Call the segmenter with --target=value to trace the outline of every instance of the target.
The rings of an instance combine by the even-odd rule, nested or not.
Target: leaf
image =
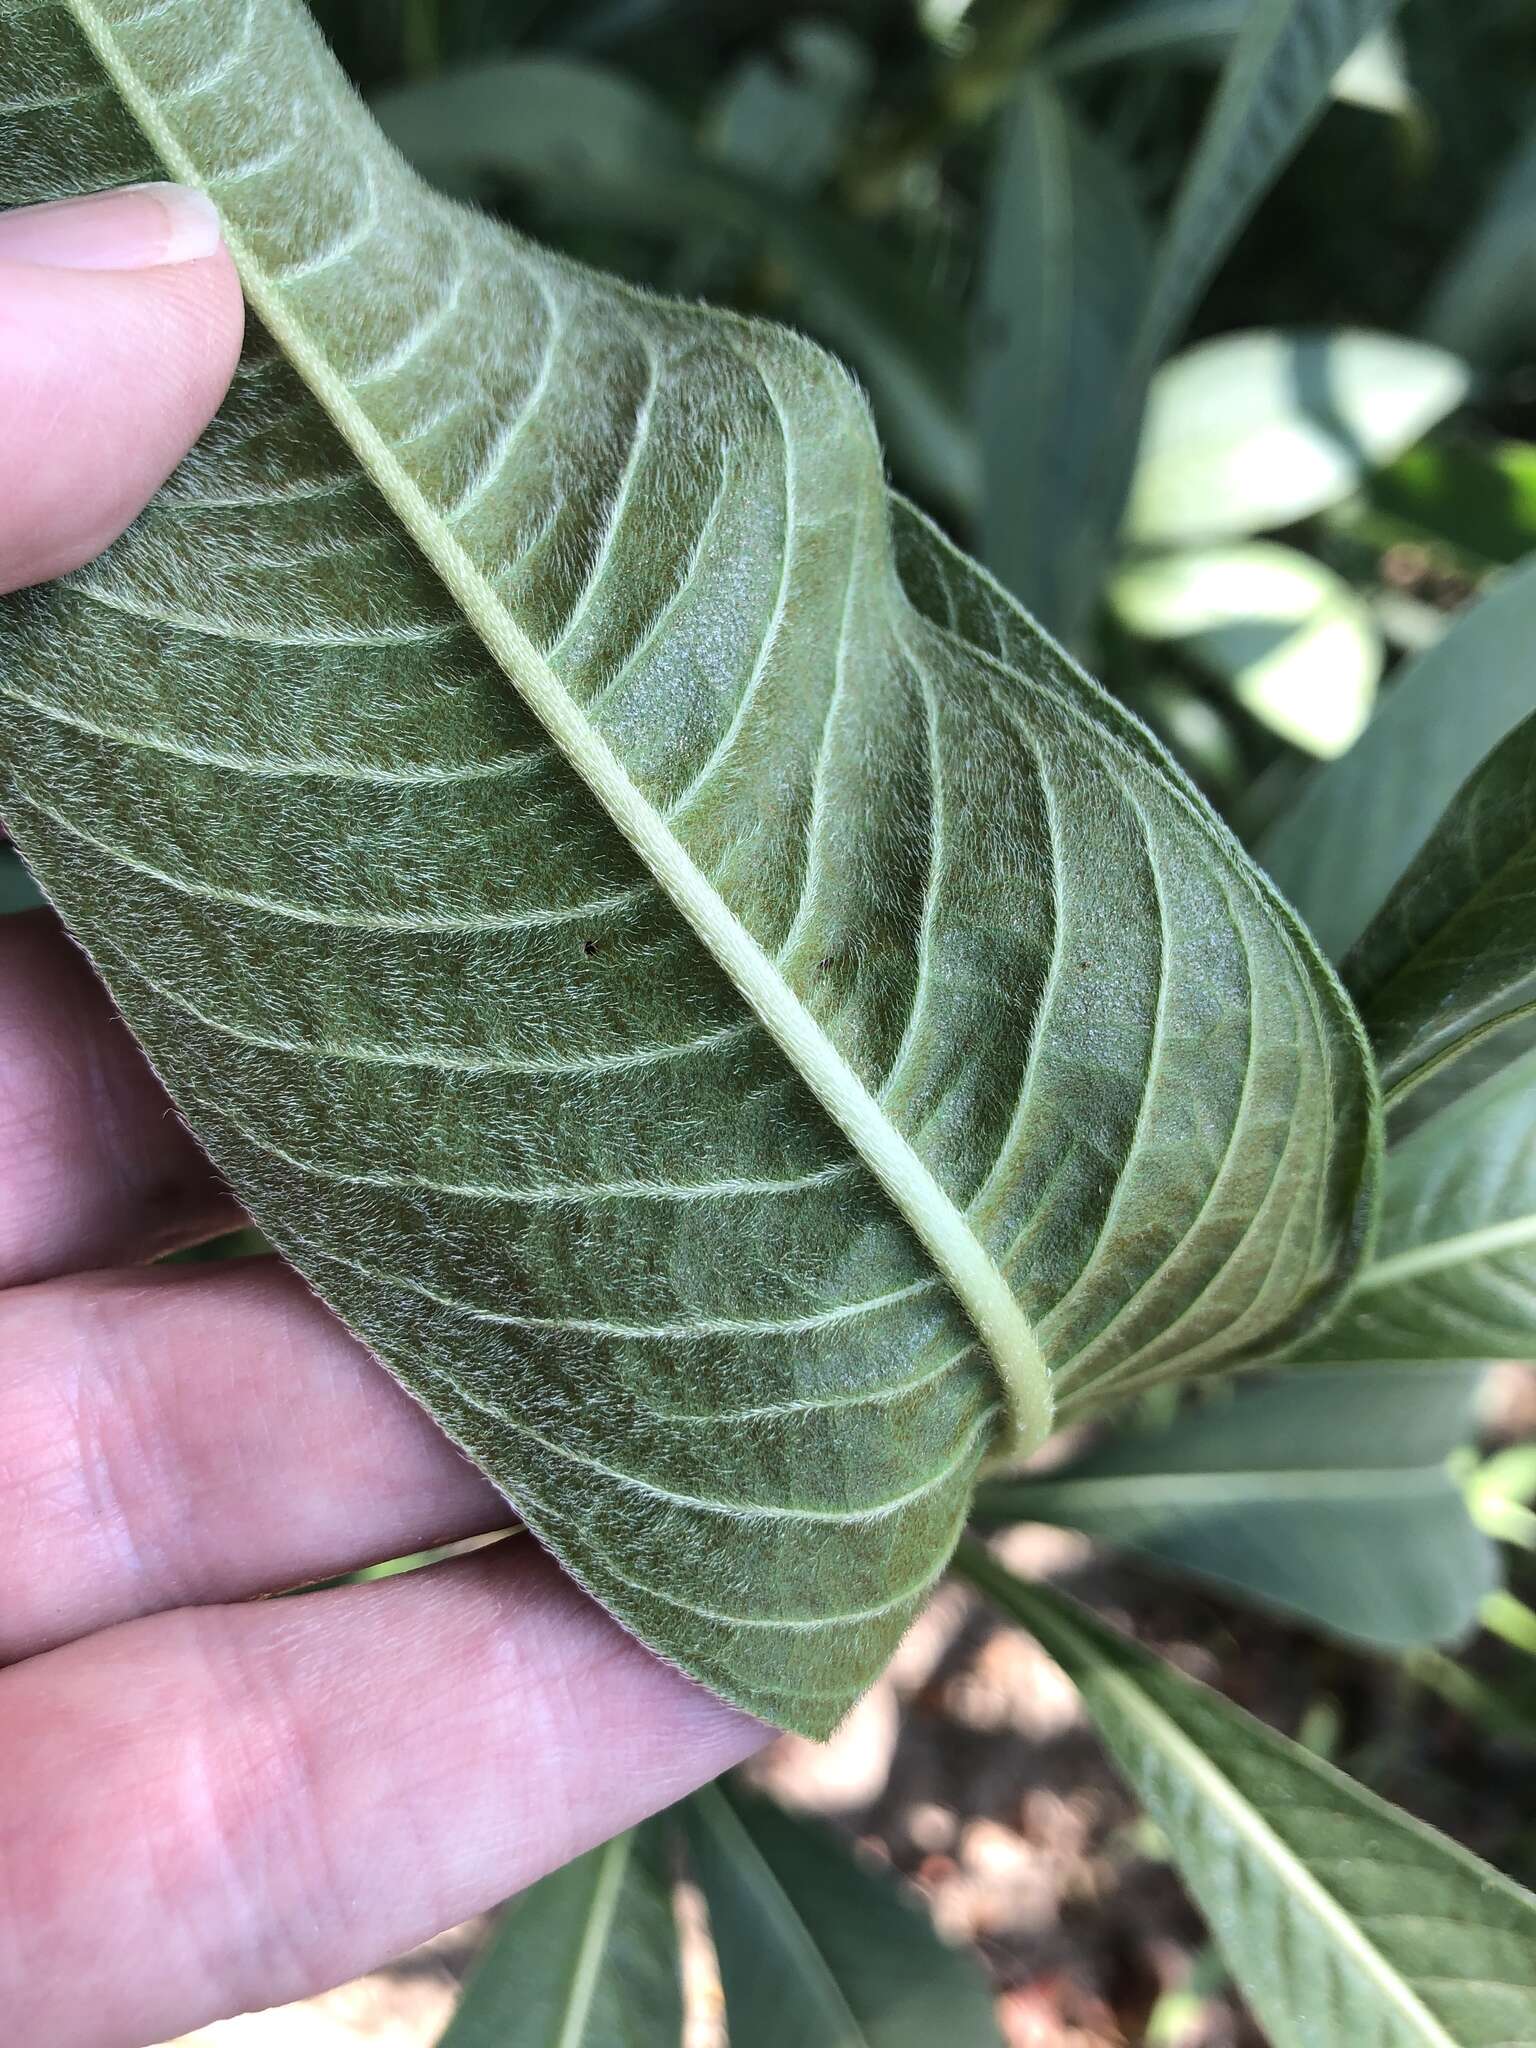
[[[1158,1428],[1124,1428],[1057,1471],[986,1483],[978,1494],[973,1518],[984,1528],[1022,1520],[1057,1524],[1200,1577],[1369,1645],[1398,1648],[1457,1639],[1475,1626],[1479,1600],[1498,1581],[1494,1553],[1477,1529],[1446,1460],[1469,1437],[1480,1369],[1455,1366],[1437,1371],[1421,1367],[1299,1371],[1215,1394]]]
[[[1165,364],[1153,381],[1126,521],[1127,536],[1144,547],[1186,546],[1286,526],[1322,510],[1355,490],[1369,471],[1392,461],[1463,401],[1469,383],[1464,364],[1441,351],[1395,336],[1359,331],[1254,330],[1199,343]]]
[[[659,1824],[650,1823],[585,1854],[524,1892],[507,1907],[477,1965],[439,2048],[662,2048],[681,2039],[683,2019],[678,1940]]]
[[[1396,1102],[1487,1036],[1536,1011],[1536,716],[1531,716],[1502,740],[1458,794],[1430,838],[1346,961],[1345,974],[1375,1045],[1387,1101]]]
[[[851,123],[869,97],[873,69],[868,51],[846,30],[836,24],[812,19],[787,23],[774,56],[750,55],[734,70],[718,99],[708,126],[714,154],[725,162],[782,191],[806,197],[824,186],[838,165]]]
[[[425,189],[383,144],[304,17],[278,0],[238,11],[76,3],[79,19],[171,171],[216,193],[256,317],[221,419],[150,510],[99,563],[0,610],[4,815],[205,1144],[277,1245],[491,1475],[578,1579],[656,1650],[763,1717],[825,1733],[880,1667],[948,1557],[979,1463],[1127,1384],[1215,1369],[1300,1334],[1336,1297],[1356,1259],[1374,1173],[1372,1085],[1353,1012],[1259,875],[1144,733],[886,488],[869,420],[846,374],[794,335],[632,292],[540,251]],[[14,107],[0,142],[7,198],[153,175],[156,167],[60,12],[0,0],[0,101]]]
[[[541,54],[455,70],[381,96],[375,109],[387,134],[427,175],[455,190],[472,189],[489,177],[525,185],[551,210],[635,225],[675,238],[690,228],[733,234],[768,248],[812,324],[853,357],[874,395],[884,428],[913,474],[942,502],[963,507],[977,495],[978,455],[959,374],[963,337],[949,315],[867,232],[699,149],[684,123],[636,82],[592,62]]]
[[[1078,121],[1054,85],[1044,75],[1026,71],[1005,121],[991,189],[975,347],[975,404],[983,464],[980,553],[999,579],[1050,629],[1075,638],[1098,591],[1114,519],[1095,516],[1108,504],[1111,487],[1102,472],[1113,472],[1113,505],[1120,503],[1134,447],[1135,414],[1115,401],[1127,379],[1148,258],[1146,234],[1127,175],[1105,147]]]
[[[976,1545],[965,1546],[966,1573],[1039,1641],[1078,1687],[1114,1758],[1168,1841],[1175,1861],[1272,2047],[1511,2048],[1536,2037],[1536,1898],[1446,1838],[1393,1808],[1300,1746],[1286,1740],[1044,1587],[1021,1584]]]
[[[1355,942],[1429,837],[1458,790],[1488,752],[1533,708],[1529,653],[1536,636],[1536,562],[1534,556],[1480,598],[1441,641],[1401,672],[1367,733],[1348,755],[1319,772],[1259,842],[1259,856],[1325,949],[1339,958]]]
[[[12,848],[0,847],[0,916],[36,907],[43,901],[25,866]]]
[[[1043,56],[1055,75],[1069,75],[1108,64],[1127,62],[1221,62],[1250,12],[1250,0],[1122,0],[1054,39]],[[1330,82],[1331,97],[1400,117],[1413,111],[1414,99],[1397,37],[1380,29],[1363,39],[1342,63]]]
[[[1399,1359],[1509,1358],[1536,1361],[1536,1053],[1527,1053],[1416,1128],[1390,1155],[1380,1232],[1372,1262],[1363,1270],[1337,1322],[1302,1347],[1304,1357]]]
[[[1273,543],[1254,543],[1132,559],[1118,572],[1110,589],[1110,604],[1126,629],[1141,637],[1172,645],[1191,663],[1225,685],[1251,715],[1291,744],[1327,759],[1339,755],[1356,740],[1368,721],[1385,657],[1381,637],[1369,609],[1341,578],[1308,555]]]
[[[830,1832],[754,1799],[715,1786],[698,1793],[683,1807],[694,1873],[706,1897],[725,1993],[731,2048],[930,2048],[1000,2048],[991,1998],[975,1958],[941,1944],[924,1913],[904,1899],[894,1882],[855,1860]]]
[[[1321,113],[1340,67],[1361,42],[1392,14],[1397,0],[1250,0],[1192,159],[1184,175],[1161,245],[1143,327],[1142,347],[1147,360],[1155,361],[1182,327],[1253,210]]]
[[[1508,566],[1536,550],[1536,447],[1524,442],[1476,442],[1466,441],[1421,444],[1371,479],[1366,491],[1370,508],[1425,542],[1448,544],[1481,575],[1489,565]]]
[[[1536,337],[1532,308],[1536,290],[1536,133],[1535,129],[1513,152],[1496,184],[1485,209],[1437,281],[1423,314],[1422,330],[1429,339],[1488,369],[1502,370],[1523,361]]]

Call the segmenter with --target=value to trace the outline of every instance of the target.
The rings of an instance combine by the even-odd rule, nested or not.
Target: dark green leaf
[[[941,1944],[922,1910],[902,1897],[894,1881],[859,1864],[829,1832],[756,1800],[713,1787],[695,1796],[684,1808],[693,1869],[705,1895],[725,1993],[732,2048],[945,2048],[1000,2048],[990,1995],[975,1959]]]
[[[1414,1130],[1389,1156],[1381,1227],[1373,1261],[1363,1270],[1338,1321],[1305,1346],[1306,1357],[1324,1359],[1518,1358],[1536,1361],[1536,1053],[1528,1052]]]
[[[1313,775],[1296,802],[1259,841],[1260,857],[1326,949],[1339,958],[1355,942],[1431,834],[1456,792],[1492,748],[1533,709],[1530,649],[1536,642],[1536,560],[1535,556],[1493,587],[1436,645],[1399,675],[1370,728],[1352,752]]]
[[[1050,629],[1073,639],[1098,591],[1114,518],[1130,470],[1137,414],[1134,395],[1124,391],[1149,259],[1145,231],[1126,173],[1042,74],[1027,72],[1005,122],[992,182],[975,350],[975,403],[983,463],[981,555],[1000,580]]]
[[[1057,1594],[1016,1581],[976,1546],[965,1547],[966,1570],[985,1591],[1034,1634],[1072,1679],[1116,1760],[1168,1841],[1173,1857],[1274,2048],[1514,2048],[1536,2038],[1536,1899],[1444,1837],[1404,1815],[1311,1754],[1121,1637]]]
[[[1346,962],[1344,972],[1376,1048],[1389,1106],[1488,1035],[1536,1009],[1536,718],[1535,714],[1502,740],[1462,789]]]
[[[37,907],[42,901],[41,895],[27,869],[13,849],[0,846],[0,916]]]
[[[678,1939],[659,1823],[650,1823],[580,1857],[532,1887],[508,1905],[466,1987],[464,1996],[438,2048],[679,2048],[683,2021]]]
[[[0,605],[0,809],[256,1222],[514,1500],[526,1523],[638,1636],[764,1718],[826,1733],[881,1666],[947,1560],[981,1462],[1133,1383],[1219,1369],[1302,1333],[1332,1304],[1358,1259],[1375,1173],[1373,1084],[1355,1017],[1294,920],[1145,733],[1066,661],[994,584],[889,495],[870,419],[847,373],[789,332],[626,290],[432,194],[386,145],[296,8],[73,3],[90,49],[58,8],[0,1],[0,196],[19,199],[170,171],[216,192],[252,309],[247,349],[222,416],[145,515],[87,570]]]
[[[1392,13],[1397,0],[1249,0],[1239,34],[1221,75],[1213,105],[1178,194],[1161,246],[1143,329],[1144,358],[1154,361],[1177,335],[1254,208],[1326,106],[1333,79],[1349,54]]]
[[[1412,537],[1448,545],[1480,572],[1490,565],[1508,566],[1536,550],[1536,447],[1523,442],[1431,442],[1411,450],[1367,483],[1367,503]]]
[[[1534,132],[1513,153],[1480,220],[1476,221],[1437,283],[1424,313],[1423,330],[1430,339],[1485,367],[1501,369],[1527,359],[1536,335],[1536,136]]]
[[[1497,1580],[1493,1548],[1476,1530],[1446,1460],[1468,1438],[1480,1368],[1302,1371],[1216,1393],[1160,1428],[1124,1428],[1058,1472],[990,1482],[978,1492],[974,1518],[986,1527],[1019,1520],[1055,1523],[1200,1576],[1368,1644],[1394,1648],[1456,1639],[1474,1626],[1479,1600]]]

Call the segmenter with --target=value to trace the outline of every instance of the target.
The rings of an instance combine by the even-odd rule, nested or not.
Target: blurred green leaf
[[[715,1786],[698,1793],[683,1807],[692,1866],[706,1898],[725,1994],[731,2048],[953,2048],[1001,2048],[990,1994],[974,1957],[941,1944],[922,1910],[904,1898],[895,1882],[857,1862],[830,1832],[755,1799]]]
[[[1250,0],[1122,0],[1082,19],[1074,13],[1068,27],[1042,52],[1042,63],[1058,77],[1120,62],[1220,63],[1250,12]],[[1402,117],[1413,109],[1414,97],[1399,39],[1384,28],[1366,36],[1335,73],[1329,87],[1333,98]]]
[[[1536,134],[1535,130],[1511,158],[1484,211],[1436,283],[1422,317],[1422,330],[1429,339],[1487,368],[1502,369],[1526,356],[1536,344]]]
[[[1255,543],[1141,558],[1122,567],[1110,587],[1110,606],[1132,634],[1175,647],[1184,658],[1229,687],[1246,711],[1289,743],[1320,757],[1333,758],[1352,745],[1368,722],[1384,661],[1382,636],[1369,609],[1344,580],[1311,557],[1273,543]]]
[[[1411,2048],[1509,2048],[1536,2037],[1536,1899],[1444,1837],[1415,1821],[1051,1591],[1017,1581],[978,1546],[967,1543],[961,1555],[967,1575],[1033,1634],[1072,1679],[1121,1769],[1168,1840],[1172,1855],[1273,2048]]]
[[[1319,771],[1258,843],[1258,854],[1325,948],[1339,958],[1359,936],[1434,829],[1456,792],[1493,746],[1534,707],[1530,649],[1536,644],[1536,559],[1535,555],[1504,578],[1462,616],[1443,639],[1399,674],[1367,732],[1349,754]]]
[[[780,41],[780,58],[751,54],[732,72],[707,119],[706,134],[711,153],[725,163],[768,186],[806,198],[823,187],[842,154],[850,124],[869,93],[874,71],[866,48],[838,24],[812,19],[788,24]]]
[[[19,855],[11,847],[0,847],[0,916],[38,907],[44,899]]]
[[[1373,1040],[1389,1105],[1493,1032],[1536,1009],[1536,720],[1533,715],[1504,738],[1459,792],[1429,839],[1345,963],[1344,975]]]
[[[1433,441],[1414,448],[1367,481],[1367,505],[1406,530],[1405,536],[1447,544],[1480,571],[1490,565],[1509,565],[1536,549],[1536,446],[1522,442]]]
[[[1106,148],[1078,121],[1056,87],[1041,73],[1029,73],[1006,117],[991,189],[975,347],[975,407],[984,464],[979,553],[996,575],[1052,631],[1073,640],[1097,594],[1134,449],[1137,401],[1126,385],[1148,264],[1148,241],[1128,175]]]
[[[700,231],[734,234],[781,266],[807,323],[852,360],[870,388],[890,449],[930,494],[953,508],[971,503],[978,489],[978,455],[964,393],[965,336],[959,319],[860,224],[805,204],[703,153],[687,126],[647,91],[616,72],[576,58],[536,56],[456,71],[379,96],[373,108],[390,139],[427,175],[459,192],[496,179],[525,187],[551,212],[617,222],[675,238]]]
[[[1465,365],[1442,351],[1395,336],[1362,332],[1256,330],[1203,342],[1167,362],[1153,380],[1126,520],[1128,538],[1146,546],[1187,545],[1279,528],[1311,515],[1350,494],[1370,471],[1393,460],[1460,404],[1469,384]]]
[[[1131,709],[1149,725],[1196,782],[1208,792],[1229,798],[1242,789],[1247,775],[1242,753],[1229,716],[1193,685],[1174,677],[1157,674],[1127,684],[1119,691]]]
[[[439,2048],[654,2048],[680,2040],[683,2020],[678,1941],[659,1825],[652,1822],[584,1855],[536,1884],[510,1903],[483,1953]]]
[[[1353,1358],[1396,1360],[1506,1358],[1536,1361],[1536,1053],[1527,1053],[1421,1125],[1389,1153],[1382,1213],[1374,1259],[1360,1273],[1337,1320],[1306,1345],[1305,1357],[1330,1361]]]
[[[1390,16],[1398,0],[1248,0],[1239,33],[1221,75],[1212,107],[1178,193],[1160,249],[1143,327],[1142,348],[1146,360],[1155,361],[1183,326],[1254,209],[1322,111],[1340,67],[1365,38]]]
[[[1160,1429],[1124,1428],[1057,1472],[990,1482],[979,1489],[974,1518],[983,1526],[1033,1520],[1064,1526],[1211,1581],[1369,1645],[1394,1648],[1452,1640],[1474,1627],[1480,1598],[1498,1581],[1494,1553],[1470,1517],[1464,1494],[1447,1467],[1450,1453],[1469,1438],[1480,1367],[1398,1369],[1381,1367],[1297,1372],[1211,1396]]]

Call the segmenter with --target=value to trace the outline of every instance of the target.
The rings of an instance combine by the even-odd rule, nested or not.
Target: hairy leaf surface
[[[903,1898],[891,1876],[866,1869],[825,1829],[753,1798],[716,1787],[697,1793],[683,1808],[693,1872],[704,1893],[721,1971],[732,2048],[932,2048],[1000,2048],[991,1995],[974,1958],[943,1946],[921,1909]]]
[[[1373,1100],[1358,1023],[1297,925],[1147,736],[1063,659],[997,588],[887,493],[867,413],[844,372],[795,336],[634,293],[541,252],[424,188],[381,139],[305,18],[287,3],[0,0],[0,185],[18,201],[156,172],[157,165],[214,193],[259,320],[222,416],[152,508],[101,562],[0,612],[2,812],[214,1156],[279,1247],[515,1500],[526,1520],[598,1597],[657,1649],[767,1717],[822,1732],[877,1670],[949,1555],[981,1459],[1039,1441],[1053,1411],[1257,1354],[1310,1325],[1352,1267],[1372,1165]]]
[[[1366,1643],[1394,1648],[1454,1639],[1474,1627],[1479,1600],[1497,1581],[1492,1545],[1477,1530],[1447,1459],[1470,1438],[1479,1367],[1417,1367],[1299,1371],[1219,1391],[1162,1428],[1126,1427],[1058,1471],[986,1483],[978,1493],[974,1520],[989,1526],[1037,1520],[1079,1530],[1173,1568],[1190,1572]]]
[[[1121,1769],[1168,1840],[1174,1859],[1274,2048],[1510,2048],[1536,2037],[1536,1899],[1443,1836],[1407,1816],[1051,1591],[1018,1582],[972,1543],[964,1557],[973,1579],[1035,1635],[1073,1681]]]
[[[655,2048],[682,2038],[683,2014],[679,1944],[666,1869],[666,1846],[660,1822],[652,1822],[613,1839],[543,1879],[510,1904],[469,1980],[462,2001],[437,2048]]]
[[[1536,717],[1531,717],[1500,743],[1457,796],[1431,837],[1346,962],[1345,972],[1376,1048],[1388,1101],[1406,1094],[1493,1033],[1536,1011]]]
[[[1389,1154],[1380,1232],[1373,1260],[1362,1270],[1340,1317],[1303,1354],[1314,1359],[1536,1358],[1536,1052],[1528,1051],[1418,1127]]]

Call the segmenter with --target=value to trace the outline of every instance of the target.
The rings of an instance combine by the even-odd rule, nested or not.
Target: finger
[[[176,1117],[145,1061],[81,955],[64,940],[50,914],[40,912],[0,918],[0,1289],[64,1271],[147,1259],[233,1226],[240,1218],[233,1199]]]
[[[652,1658],[554,1569],[526,1537],[487,1555],[391,1581],[247,1607],[192,1610],[134,1623],[0,1674],[0,1752],[7,1758],[7,1823],[0,1835],[0,1975],[12,2038],[63,2048],[135,2048],[243,2008],[288,2000],[356,1973],[483,1908],[713,1776],[765,1739],[765,1732]]]
[[[239,286],[208,200],[177,186],[149,186],[0,215],[0,444],[5,450],[7,489],[0,497],[0,591],[14,589],[76,568],[104,548],[136,515],[208,423],[233,373],[243,328]]]
[[[275,1259],[70,1278],[0,1297],[0,1662],[10,1662],[135,1615],[277,1589],[502,1526],[512,1518],[509,1506],[302,1284]]]

